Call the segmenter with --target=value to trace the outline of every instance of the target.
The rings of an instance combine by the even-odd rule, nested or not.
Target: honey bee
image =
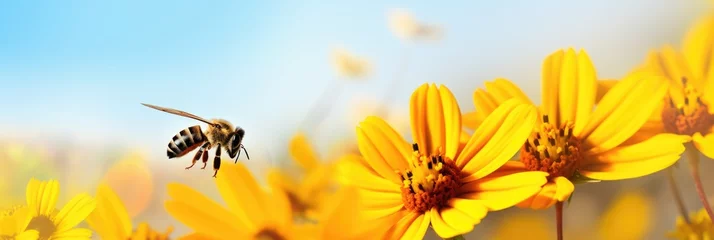
[[[244,129],[236,126],[234,130],[232,123],[222,119],[214,119],[208,120],[186,112],[174,109],[161,107],[142,103],[142,105],[158,110],[169,113],[194,119],[208,124],[207,129],[204,133],[199,125],[195,125],[182,130],[177,134],[173,138],[168,144],[167,155],[169,159],[181,157],[199,147],[197,152],[193,157],[191,165],[184,169],[189,169],[193,167],[197,161],[201,158],[204,166],[200,169],[205,169],[208,161],[208,152],[212,147],[216,147],[213,165],[214,173],[213,177],[215,178],[220,167],[221,163],[221,147],[224,147],[231,159],[235,158],[235,164],[241,155],[241,150],[245,151],[247,159],[250,159],[248,152],[242,143],[245,133]]]

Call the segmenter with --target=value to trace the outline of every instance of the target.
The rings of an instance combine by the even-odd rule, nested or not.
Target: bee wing
[[[141,103],[143,105],[154,109],[173,114],[190,118],[201,121],[210,125],[215,125],[209,121],[205,119],[189,113],[179,110],[168,108],[153,105],[149,104]]]

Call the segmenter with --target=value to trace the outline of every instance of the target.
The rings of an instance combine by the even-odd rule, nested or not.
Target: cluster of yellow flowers
[[[546,57],[542,67],[541,103],[536,105],[518,86],[506,79],[496,79],[475,90],[473,98],[476,110],[464,114],[452,92],[444,85],[423,84],[412,93],[410,103],[411,142],[380,117],[370,116],[360,122],[356,130],[357,151],[348,153],[334,161],[321,161],[304,133],[297,134],[291,142],[289,151],[302,170],[298,178],[277,170],[268,174],[268,188],[262,187],[243,164],[227,164],[215,182],[225,206],[182,184],[168,184],[167,189],[170,198],[165,204],[166,212],[194,231],[181,239],[422,239],[430,228],[443,239],[461,239],[491,212],[513,207],[537,209],[556,208],[558,239],[562,239],[562,207],[572,195],[577,184],[636,178],[664,170],[676,163],[685,151],[690,153],[689,162],[704,208],[695,215],[683,213],[670,237],[680,239],[714,239],[711,207],[706,199],[698,175],[699,153],[714,159],[714,107],[714,53],[714,15],[705,18],[689,32],[681,51],[669,46],[653,52],[643,64],[618,81],[600,81],[587,51],[570,49],[559,50]],[[89,239],[92,230],[75,227],[84,220],[103,239],[168,239],[171,229],[161,233],[144,224],[134,226],[123,204],[109,186],[101,184],[94,198],[85,194],[76,195],[59,212],[55,208],[60,187],[57,181],[40,181],[32,179],[27,186],[25,205],[12,208],[0,215],[0,239]],[[435,27],[417,23],[409,15],[399,12],[392,27],[403,37],[423,37],[438,32]],[[336,65],[345,75],[358,76],[368,69],[364,60],[351,61],[350,56],[340,52],[336,57]]]

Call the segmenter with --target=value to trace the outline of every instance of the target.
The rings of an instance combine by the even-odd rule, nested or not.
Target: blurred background
[[[587,49],[601,78],[618,78],[643,61],[648,51],[669,43],[678,46],[689,25],[712,9],[708,1],[641,0],[623,1],[464,1],[435,5],[428,1],[397,1],[319,2],[268,1],[257,3],[214,1],[200,4],[188,1],[78,1],[0,1],[0,136],[0,207],[24,202],[24,189],[30,177],[60,180],[61,189],[60,206],[78,192],[94,193],[98,180],[108,180],[126,204],[135,222],[147,221],[158,229],[175,226],[174,238],[190,231],[165,213],[163,203],[166,198],[165,185],[171,181],[189,185],[219,200],[210,170],[186,169],[192,155],[167,161],[166,144],[176,132],[200,122],[141,107],[140,102],[180,109],[207,118],[224,118],[247,130],[244,143],[250,152],[251,160],[241,159],[262,182],[267,169],[288,164],[288,143],[305,121],[320,127],[308,129],[310,141],[327,161],[338,144],[353,139],[356,123],[382,106],[389,111],[393,123],[408,124],[408,99],[413,90],[425,81],[446,84],[460,101],[462,112],[473,111],[472,92],[486,81],[502,76],[515,82],[533,99],[540,99],[540,71],[543,58],[557,49],[571,47]],[[663,239],[666,232],[673,228],[677,212],[663,172],[639,179],[580,186],[565,211],[566,239],[597,239],[601,231],[633,231],[635,224],[647,233],[642,239]],[[554,211],[508,210],[490,214],[466,239],[514,239],[509,234],[529,232],[554,236]],[[399,36],[390,27],[389,16],[397,9],[410,12],[416,20],[434,27],[435,35],[425,40]],[[333,50],[342,48],[369,66],[369,74],[355,79],[343,76],[334,67]],[[690,212],[700,208],[687,165],[683,163],[675,172]],[[705,173],[714,168],[714,161],[702,161],[703,180],[709,194],[714,196],[714,176]],[[609,212],[627,211],[632,220],[620,218],[619,225],[605,224]],[[437,239],[433,232],[426,237]]]

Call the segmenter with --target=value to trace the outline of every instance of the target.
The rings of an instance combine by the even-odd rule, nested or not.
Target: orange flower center
[[[568,124],[558,127],[548,121],[548,115],[543,115],[543,122],[540,126],[531,136],[524,145],[521,150],[520,160],[525,164],[526,168],[530,170],[548,172],[551,179],[561,176],[568,178],[572,177],[578,168],[580,160],[582,159],[581,145],[580,140],[573,136],[573,124]]]
[[[33,217],[29,223],[27,227],[28,230],[32,229],[38,231],[40,240],[49,239],[52,234],[54,234],[57,229],[52,220],[48,217],[43,215],[38,215],[40,216]]]
[[[403,183],[401,189],[403,202],[406,208],[414,212],[421,213],[428,211],[432,208],[442,208],[447,204],[448,200],[455,196],[457,190],[461,185],[460,170],[451,159],[445,157],[438,151],[439,153],[428,156],[419,152],[418,144],[413,144],[413,154],[410,160],[410,168],[403,172],[397,171],[401,178]]]
[[[274,229],[266,228],[256,234],[255,237],[256,240],[282,240],[286,239],[275,230]]]
[[[714,124],[714,117],[708,111],[708,106],[701,101],[700,94],[690,83],[689,85],[684,77],[682,81],[683,85],[684,97],[682,102],[676,103],[670,96],[669,100],[669,104],[665,106],[662,112],[662,120],[665,130],[672,133],[687,135],[692,135],[697,132],[705,134],[709,132],[709,130]]]

